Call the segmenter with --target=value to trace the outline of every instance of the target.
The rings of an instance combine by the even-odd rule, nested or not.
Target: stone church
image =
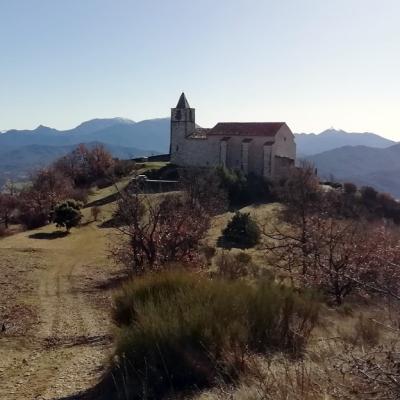
[[[219,122],[213,128],[207,129],[198,127],[195,122],[195,109],[190,107],[183,92],[176,107],[171,109],[171,144],[170,150],[171,162],[180,166],[193,166],[206,167],[223,166],[229,169],[241,170],[246,174],[251,173],[268,178],[275,178],[286,174],[290,167],[294,166],[296,155],[296,146],[293,134],[285,122]]]

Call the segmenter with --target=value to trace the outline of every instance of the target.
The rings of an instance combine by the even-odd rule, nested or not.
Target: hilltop
[[[62,131],[41,125],[33,130],[10,130],[0,134],[0,188],[7,179],[26,180],[31,171],[48,165],[57,158],[70,152],[77,144],[84,143],[91,145],[95,144],[103,144],[112,155],[121,159],[128,159],[137,157],[169,153],[170,118],[151,119],[137,122],[122,118],[109,118],[107,119],[95,119],[84,122],[72,129]],[[329,129],[317,134],[309,134],[303,133],[295,134],[298,159],[307,159],[315,164],[324,180],[332,176],[340,180],[354,181],[359,184],[373,186],[380,190],[386,191],[396,196],[400,196],[400,185],[398,177],[397,154],[399,148],[396,143],[377,134],[368,132],[363,133],[349,132],[342,130]]]

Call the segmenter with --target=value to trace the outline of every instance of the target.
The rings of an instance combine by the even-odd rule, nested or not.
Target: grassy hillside
[[[127,271],[110,259],[109,250],[118,233],[108,223],[116,207],[116,193],[130,182],[130,177],[126,177],[115,186],[92,190],[87,207],[83,209],[83,223],[68,236],[52,225],[0,239],[0,281],[3,297],[0,307],[0,327],[3,322],[6,328],[0,335],[0,397],[15,400],[39,397],[46,399],[60,399],[88,390],[97,384],[108,368],[114,348],[114,335],[117,331],[110,318],[113,294],[127,278]],[[285,352],[273,352],[273,357],[269,354],[240,354],[248,368],[229,371],[236,384],[231,385],[223,371],[213,387],[188,393],[185,398],[196,400],[217,400],[231,398],[239,400],[270,399],[306,399],[363,398],[361,381],[348,372],[343,373],[336,366],[347,352],[361,356],[362,352],[395,342],[398,332],[386,328],[393,322],[384,302],[374,302],[352,296],[343,307],[333,307],[321,299],[322,312],[317,326],[312,332],[301,357],[288,356]],[[223,286],[229,293],[254,282],[261,277],[272,279],[277,284],[288,284],[288,277],[266,253],[263,240],[253,248],[244,250],[219,248],[219,239],[224,228],[233,215],[231,211],[212,217],[210,228],[201,246],[216,249],[205,269],[195,273],[205,277],[217,277],[222,256],[241,255],[253,272],[236,284],[234,281]],[[240,210],[249,214],[262,227],[269,228],[282,223],[277,216],[283,205],[277,203],[246,206]],[[100,209],[99,221],[92,221],[91,206],[98,205]],[[354,392],[346,397],[342,397],[344,387],[355,387]],[[147,168],[162,167],[161,163],[146,165],[142,171]],[[222,338],[224,324],[216,324]],[[236,326],[229,321],[233,334],[237,335]],[[202,306],[188,295],[188,299],[197,307]],[[222,303],[231,310],[233,302]],[[391,313],[396,313],[395,305],[391,303]]]

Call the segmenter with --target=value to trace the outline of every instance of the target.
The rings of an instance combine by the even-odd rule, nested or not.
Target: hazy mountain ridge
[[[4,149],[8,151],[11,149],[29,145],[62,146],[98,141],[106,144],[129,147],[162,153],[168,152],[169,148],[169,128],[170,122],[169,118],[163,118],[136,122],[121,118],[113,118],[109,119],[98,119],[87,121],[70,130],[61,131],[41,125],[33,130],[10,130],[0,135],[0,153],[4,153]]]
[[[30,172],[47,166],[57,159],[67,154],[76,148],[77,145],[55,146],[50,146],[34,144],[10,150],[6,152],[2,152],[0,156],[0,188],[7,179],[20,180],[24,180],[28,178]],[[122,159],[127,159],[158,154],[158,152],[143,150],[131,147],[118,146],[114,145],[106,144],[99,142],[89,142],[84,145],[91,147],[98,145],[103,145],[114,157]]]
[[[72,129],[62,131],[42,125],[32,130],[11,130],[4,132],[0,135],[0,186],[8,179],[26,179],[30,171],[36,169],[47,166],[56,159],[73,150],[78,144],[83,143],[90,145],[97,143],[103,144],[114,156],[123,159],[165,153],[169,151],[169,132],[170,122],[169,118],[163,118],[136,122],[122,118],[110,118],[108,119],[95,119],[84,122]]]
[[[345,146],[357,146],[361,145],[370,147],[383,148],[396,144],[395,142],[373,133],[367,132],[363,133],[347,132],[342,130],[328,129],[318,134],[312,133],[308,134],[304,133],[295,134],[295,138],[296,140],[298,157],[313,155]]]
[[[86,121],[72,129],[62,131],[41,125],[33,130],[10,130],[0,134],[0,178],[25,176],[29,170],[44,166],[70,151],[79,143],[103,143],[115,157],[128,158],[159,153],[169,152],[170,130],[170,118],[151,119],[137,122],[121,118],[109,118]],[[350,133],[340,130],[329,129],[317,134],[295,134],[298,158],[307,158],[314,163],[323,177],[333,175],[336,179],[353,181],[359,184],[369,184],[400,197],[400,155],[400,144],[373,133]]]
[[[388,192],[399,198],[400,198],[400,143],[386,148],[375,148],[364,146],[347,146],[335,149],[311,156],[305,158],[312,162],[318,170],[319,176],[329,179],[332,175],[336,180],[346,181],[350,181],[360,185],[371,185],[381,191]]]

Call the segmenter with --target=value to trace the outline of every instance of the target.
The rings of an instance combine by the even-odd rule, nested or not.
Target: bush
[[[220,181],[220,185],[221,189],[227,192],[230,206],[233,207],[241,207],[249,204],[269,201],[274,199],[270,189],[271,184],[262,177],[251,174],[247,176],[241,171],[236,170],[234,171],[220,167],[215,170],[216,175]]]
[[[150,169],[144,172],[144,173],[148,178],[149,179],[153,179],[157,180],[161,179],[170,180],[179,180],[179,173],[178,169],[175,165],[171,164],[169,164],[160,168],[156,168]],[[145,165],[143,165],[143,168],[145,168]]]
[[[34,206],[22,205],[19,217],[19,221],[25,228],[29,230],[38,228],[45,225],[49,223],[50,219],[49,213],[41,210]]]
[[[251,217],[249,213],[236,212],[231,220],[223,231],[222,235],[222,239],[225,246],[229,247],[248,248],[255,246],[259,242],[261,233],[259,228],[257,224]]]
[[[114,160],[114,165],[113,169],[112,174],[118,178],[123,178],[121,177],[127,176],[134,172],[137,167],[136,162],[133,160],[122,160],[116,159],[118,160]]]
[[[80,211],[81,203],[77,202],[74,200],[67,200],[55,206],[54,215],[54,221],[58,227],[65,227],[68,232],[72,227],[77,226],[80,222],[82,215]]]
[[[355,343],[362,345],[372,346],[376,346],[379,342],[380,338],[380,330],[377,324],[361,315],[360,315],[354,326],[354,331]]]
[[[373,347],[378,345],[381,337],[381,333],[379,328],[377,324],[373,321],[360,314],[357,319],[352,326],[350,331],[346,331],[340,332],[344,340],[355,346],[356,345],[366,347]]]
[[[245,366],[244,357],[248,352],[263,353],[282,351],[298,354],[302,351],[317,320],[319,306],[307,295],[301,295],[289,288],[261,281],[253,285],[240,281],[209,280],[197,275],[176,271],[137,278],[126,284],[116,297],[113,312],[114,321],[120,327],[117,336],[116,358],[120,361],[111,372],[117,386],[124,386],[124,393],[130,398],[141,398],[145,391],[147,398],[158,398],[165,394],[178,390],[210,385],[219,377],[232,378]]]
[[[139,275],[152,271],[160,270],[173,262],[179,262],[194,266],[198,264],[200,242],[206,234],[209,227],[210,218],[200,205],[190,203],[185,196],[173,195],[166,195],[155,200],[147,196],[143,196],[133,190],[132,192],[125,192],[118,202],[117,209],[114,215],[115,222],[119,224],[120,239],[112,250],[112,254],[117,261],[132,269],[134,274]]]
[[[224,278],[229,279],[237,279],[248,275],[256,269],[249,254],[242,252],[238,253],[234,255],[228,252],[222,251],[216,258],[216,265],[218,269],[218,275]]]
[[[206,261],[209,266],[212,262],[212,260],[216,253],[216,248],[211,246],[206,245],[201,248],[201,253],[203,254]]]
[[[346,195],[355,195],[357,192],[357,186],[354,184],[350,182],[345,182],[343,185],[343,190]]]

